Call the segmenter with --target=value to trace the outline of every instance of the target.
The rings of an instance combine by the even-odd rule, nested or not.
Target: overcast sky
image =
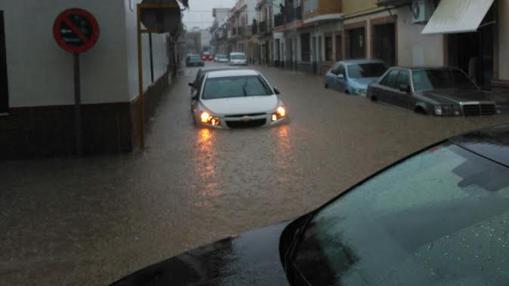
[[[183,21],[187,28],[190,29],[195,26],[199,26],[201,28],[206,28],[210,27],[213,21],[212,10],[214,8],[232,8],[237,0],[189,0],[189,5],[190,9],[183,12],[184,16]]]

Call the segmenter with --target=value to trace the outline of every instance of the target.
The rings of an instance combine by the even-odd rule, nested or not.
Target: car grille
[[[266,113],[251,113],[253,114],[248,114],[234,115],[230,115],[224,116],[227,118],[240,118],[248,116],[248,117],[265,116],[266,116]]]
[[[496,113],[496,108],[494,104],[467,104],[462,106],[464,116],[472,116],[491,115],[495,115]]]
[[[226,121],[227,126],[230,128],[245,128],[260,127],[266,124],[266,119],[253,119],[255,120],[237,121]]]

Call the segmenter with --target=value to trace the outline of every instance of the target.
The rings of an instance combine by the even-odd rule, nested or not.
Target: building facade
[[[0,1],[0,108],[0,158],[15,158],[41,156],[70,155],[75,153],[73,62],[72,55],[58,47],[51,32],[55,18],[63,10],[75,7],[86,9],[95,15],[100,27],[100,37],[95,47],[81,56],[81,80],[83,147],[85,154],[92,154],[130,151],[139,144],[141,135],[140,104],[138,96],[138,74],[136,20],[136,1],[113,1],[91,0],[53,1],[23,0],[21,1]],[[143,85],[146,96],[147,108],[159,93],[155,92],[167,84],[166,78],[172,53],[169,49],[169,34],[145,34],[142,39],[143,49],[144,81]]]
[[[384,60],[388,65],[413,66],[454,66],[466,71],[485,90],[509,88],[509,65],[505,64],[509,59],[509,1],[505,0],[258,0],[256,4],[256,19],[252,31],[257,37],[257,48],[254,63],[268,64],[322,74],[335,62],[344,59],[373,58]],[[239,24],[235,16],[243,1],[239,1],[233,9],[227,25],[229,32],[225,37],[230,41],[238,42],[235,32]]]

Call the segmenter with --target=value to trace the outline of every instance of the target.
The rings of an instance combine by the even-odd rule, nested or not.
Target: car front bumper
[[[201,122],[199,113],[195,112],[195,122],[197,122],[197,125],[201,127],[206,127],[218,129],[233,129],[250,128],[265,127],[276,126],[284,123],[288,121],[288,116],[279,119],[274,121],[272,117],[274,112],[245,115],[215,115],[213,116],[219,119],[219,125],[213,125]]]

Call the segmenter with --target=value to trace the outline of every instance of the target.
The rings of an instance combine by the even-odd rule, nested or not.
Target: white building
[[[138,105],[138,74],[136,20],[136,1],[72,0],[65,1],[49,0],[1,0],[0,5],[0,47],[5,44],[5,50],[0,49],[0,53],[5,52],[5,61],[0,60],[0,79],[7,78],[6,82],[0,80],[1,88],[0,102],[8,102],[7,106],[1,106],[0,129],[0,157],[22,157],[60,154],[67,155],[74,153],[74,141],[73,106],[74,102],[73,83],[73,60],[71,54],[61,49],[56,43],[51,32],[56,16],[65,9],[77,7],[89,10],[96,18],[100,27],[100,37],[95,47],[81,56],[81,81],[83,129],[83,142],[85,154],[130,151],[137,145],[140,139],[140,115]],[[150,53],[148,34],[142,37],[144,56],[144,90],[148,91],[146,100],[149,105],[157,90],[165,86],[168,66],[168,53],[167,34],[152,34]]]

